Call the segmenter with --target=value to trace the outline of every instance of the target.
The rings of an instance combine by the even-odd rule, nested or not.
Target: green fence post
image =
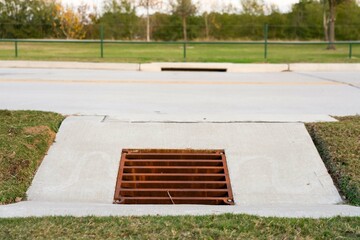
[[[183,61],[186,62],[187,60],[187,45],[185,41],[183,44]]]
[[[267,59],[268,55],[268,24],[265,24],[264,27],[264,59]]]
[[[101,45],[100,43],[101,51],[101,58],[104,58],[104,28],[102,24],[100,27],[100,31]]]
[[[16,39],[14,43],[15,43],[15,56],[17,59],[18,55],[18,42]]]
[[[352,57],[352,43],[350,43],[349,46],[349,59],[353,58]]]

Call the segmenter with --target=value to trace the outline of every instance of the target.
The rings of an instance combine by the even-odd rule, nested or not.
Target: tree
[[[241,0],[242,12],[245,14],[251,15],[255,15],[259,16],[260,15],[264,15],[264,11],[265,5],[263,0]]]
[[[37,38],[50,37],[52,34],[52,28],[51,24],[52,18],[51,11],[52,13],[52,1],[36,0],[0,0],[0,38]]]
[[[139,18],[136,14],[136,10],[134,6],[131,1],[127,0],[106,0],[104,8],[104,14],[100,17],[99,22],[101,24],[105,27],[105,37],[115,39],[128,39],[130,40],[136,38],[137,23],[138,25]]]
[[[83,39],[86,35],[86,26],[88,22],[88,18],[87,14],[88,6],[85,4],[79,6],[75,12],[70,6],[64,7],[60,2],[55,3],[55,8],[53,14],[54,19],[58,21],[53,21],[55,29],[60,29],[61,33],[68,39]]]
[[[183,32],[183,37],[184,41],[187,41],[188,40],[187,33],[187,18],[190,16],[194,15],[196,12],[196,7],[192,2],[192,0],[178,0],[171,2],[171,5],[173,10],[173,14],[180,16],[182,20]]]
[[[153,22],[153,39],[155,40],[170,41],[175,41],[181,39],[182,39],[182,26],[181,21],[177,16],[164,13],[161,13],[157,12],[152,16]]]
[[[209,16],[208,12],[204,12],[203,15],[205,27],[205,36],[206,40],[209,40]]]
[[[288,29],[291,30],[287,35],[293,35],[297,39],[303,40],[318,39],[322,38],[322,30],[321,26],[322,22],[322,15],[323,11],[321,3],[317,1],[313,0],[300,0],[299,2],[293,5],[291,13],[289,13],[289,18],[293,26]]]
[[[323,21],[325,36],[325,40],[329,41],[329,43],[327,49],[330,50],[335,50],[336,48],[334,43],[335,41],[335,31],[336,13],[336,9],[337,5],[344,3],[355,3],[356,6],[356,4],[354,0],[322,0],[323,6],[324,6]],[[328,15],[326,12],[327,8],[328,10]]]
[[[146,10],[146,39],[149,43],[150,39],[150,9],[151,9],[155,7],[159,6],[162,4],[162,0],[140,0],[139,5],[140,6],[144,7]]]
[[[360,0],[358,3],[354,0],[350,1],[348,1],[338,4],[336,11],[337,12],[336,31],[336,39],[339,40],[359,40],[360,38],[360,29],[358,24],[360,23],[360,4],[359,6]]]
[[[335,30],[336,12],[336,4],[337,4],[336,0],[328,0],[329,8],[329,16],[328,20],[329,24],[328,33],[329,44],[327,48],[327,49],[331,50],[335,50],[336,48],[334,44],[335,40]]]
[[[329,36],[328,25],[327,8],[327,1],[329,0],[321,0],[321,2],[323,6],[323,25],[324,35],[324,39],[325,41],[329,41]]]

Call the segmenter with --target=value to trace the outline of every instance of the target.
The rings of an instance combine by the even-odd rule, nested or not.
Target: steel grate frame
[[[224,150],[206,150],[174,149],[170,150],[152,149],[125,149],[122,151],[114,198],[114,203],[119,204],[194,204],[217,205],[233,205],[234,203]]]

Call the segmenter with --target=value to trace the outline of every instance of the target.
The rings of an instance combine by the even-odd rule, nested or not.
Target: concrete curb
[[[288,70],[288,64],[244,64],[222,63],[185,63],[169,62],[167,63],[157,63],[141,64],[140,68],[142,72],[143,71],[156,72],[160,72],[163,68],[178,69],[207,69],[215,71],[218,70],[220,71],[223,70],[234,73],[257,72],[282,72]]]
[[[212,215],[216,215],[228,213],[235,214],[246,214],[264,217],[309,218],[313,219],[334,217],[339,216],[356,217],[360,216],[360,208],[346,205],[324,205],[278,204],[232,206],[216,206],[194,205],[121,205],[105,204],[83,203],[44,202],[38,202],[26,201],[10,205],[0,206],[0,218],[27,217],[62,216],[84,217],[89,216],[142,216],[146,215],[155,216],[178,216],[191,215],[195,216]]]
[[[37,68],[70,69],[87,69],[108,70],[112,70],[133,71],[139,71],[139,64],[134,63],[101,63],[79,62],[62,62],[40,61],[0,61],[0,68]]]
[[[193,63],[171,62],[139,63],[116,63],[72,62],[62,62],[40,61],[0,61],[0,68],[44,68],[67,69],[86,69],[109,70],[132,71],[159,72],[164,68],[180,68],[197,69],[224,70],[231,73],[244,73],[257,72],[261,73],[268,72],[284,72],[288,71],[301,72],[323,72],[360,71],[360,63],[354,63],[348,64],[346,63],[332,64],[322,63],[305,63],[283,64],[268,64],[264,63],[254,64],[215,63]]]
[[[303,63],[301,64],[290,64],[290,70],[296,72],[302,72],[306,71],[311,72],[330,72],[349,71],[360,71],[360,64],[348,64],[344,63],[336,64],[324,64],[326,63],[312,64]]]

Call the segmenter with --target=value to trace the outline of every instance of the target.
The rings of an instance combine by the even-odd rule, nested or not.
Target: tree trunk
[[[327,49],[331,50],[335,50],[336,48],[334,44],[335,40],[335,23],[336,13],[335,4],[336,6],[335,0],[329,0],[329,7],[330,11],[329,16],[329,44],[327,48]]]
[[[208,18],[208,14],[206,13],[204,14],[205,28],[206,40],[209,40],[209,33]]]
[[[323,21],[324,35],[324,39],[327,43],[329,41],[329,37],[328,22],[327,14],[326,9],[326,1],[324,1],[323,6]]]
[[[187,26],[186,17],[184,16],[182,17],[183,27],[183,35],[184,41],[187,41]]]
[[[149,10],[149,6],[147,6],[147,42],[150,42],[150,19]]]

